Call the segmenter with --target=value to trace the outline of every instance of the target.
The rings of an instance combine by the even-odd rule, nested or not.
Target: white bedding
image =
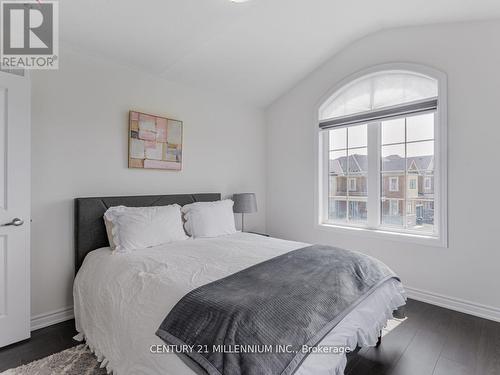
[[[125,254],[113,254],[107,247],[89,253],[76,277],[74,285],[74,304],[77,329],[108,371],[117,375],[134,374],[155,374],[190,375],[195,374],[174,354],[150,354],[150,346],[164,342],[154,334],[165,316],[184,295],[195,288],[276,256],[308,245],[303,243],[287,241],[246,233],[238,233],[222,237],[181,241]],[[405,303],[404,293],[401,283],[391,280],[381,286],[338,324],[319,345],[347,345],[353,349],[358,346],[375,345],[380,330],[392,315],[392,311]],[[295,374],[302,375],[343,374],[347,358],[342,354],[310,354]]]

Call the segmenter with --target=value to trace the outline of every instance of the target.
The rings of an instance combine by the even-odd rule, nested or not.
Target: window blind
[[[433,99],[424,100],[407,104],[370,111],[346,116],[329,119],[321,120],[319,124],[320,129],[328,129],[338,127],[342,127],[373,122],[395,117],[398,116],[405,116],[413,114],[436,110],[438,105],[438,98],[431,98]]]

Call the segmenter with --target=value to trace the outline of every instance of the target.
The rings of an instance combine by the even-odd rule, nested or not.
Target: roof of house
[[[344,156],[336,159],[330,160],[330,173],[337,175],[345,175],[349,167],[349,174],[358,173],[366,173],[368,168],[368,160],[367,155],[353,154],[354,155]],[[428,171],[433,170],[434,158],[432,155],[423,155],[425,156],[409,157],[406,160],[408,171]],[[390,155],[382,158],[382,171],[388,172],[405,171],[405,158],[398,155]]]

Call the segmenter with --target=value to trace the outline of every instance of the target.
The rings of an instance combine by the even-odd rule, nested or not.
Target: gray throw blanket
[[[170,345],[176,345],[179,352],[186,355],[209,375],[228,375],[293,374],[308,354],[301,349],[303,345],[315,346],[354,308],[384,282],[396,276],[385,264],[366,255],[333,247],[314,245],[289,252],[258,264],[226,277],[193,290],[181,299],[163,321],[156,334]],[[275,350],[286,347],[294,350]],[[256,355],[255,351],[267,351]]]

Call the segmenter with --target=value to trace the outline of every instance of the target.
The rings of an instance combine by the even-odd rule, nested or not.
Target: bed
[[[85,341],[108,371],[118,375],[133,374],[162,374],[189,375],[196,371],[178,356],[171,353],[153,353],[165,343],[154,334],[165,316],[185,294],[196,288],[282,254],[307,246],[307,244],[240,232],[222,237],[180,241],[146,249],[128,254],[114,254],[110,251],[102,216],[107,208],[115,205],[138,206],[166,205],[176,203],[182,205],[198,201],[212,201],[221,199],[219,194],[189,194],[183,195],[83,198],[75,199],[76,276],[74,286],[74,305],[76,326],[80,339]],[[350,347],[375,345],[381,329],[392,316],[392,311],[405,304],[404,290],[400,282],[393,279],[382,284],[343,319],[318,345],[325,346]],[[307,356],[295,373],[300,375],[343,374],[347,358],[344,353],[313,353]]]

